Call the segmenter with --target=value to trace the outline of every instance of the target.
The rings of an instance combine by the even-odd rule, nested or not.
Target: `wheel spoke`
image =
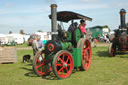
[[[66,70],[68,73],[68,68],[66,66]]]
[[[82,55],[85,55],[86,52],[85,51],[84,49]]]
[[[63,70],[64,67],[60,67],[62,68],[58,71],[58,73]]]
[[[68,57],[66,61],[67,64],[69,62],[67,61],[71,58]]]
[[[56,64],[56,66],[64,66],[61,64]]]
[[[62,70],[62,75],[64,75],[64,70]]]
[[[43,63],[35,67],[38,68],[40,67],[45,64]]]
[[[71,64],[67,64],[67,66],[71,66]]]
[[[59,60],[63,63],[63,61],[59,56]]]
[[[37,62],[41,63],[40,60],[37,59]]]
[[[89,47],[84,50],[86,51],[91,48]]]

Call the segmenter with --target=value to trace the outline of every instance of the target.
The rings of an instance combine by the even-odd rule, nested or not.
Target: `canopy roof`
[[[90,21],[92,21],[92,18],[79,14],[74,12],[68,11],[59,11],[61,12],[57,12],[57,20],[63,22],[67,22],[71,20],[80,19],[84,19]],[[50,20],[51,19],[51,15],[49,15]]]

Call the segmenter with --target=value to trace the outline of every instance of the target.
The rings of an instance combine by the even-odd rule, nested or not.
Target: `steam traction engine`
[[[36,54],[34,58],[33,63],[34,71],[40,76],[44,75],[48,75],[52,70],[53,72],[57,77],[58,78],[63,79],[61,78],[66,78],[70,76],[74,68],[78,68],[81,70],[88,70],[89,67],[91,62],[91,46],[89,40],[85,38],[82,38],[82,35],[80,29],[78,28],[75,29],[74,32],[69,32],[65,31],[60,27],[62,26],[58,26],[58,31],[56,31],[57,25],[56,27],[57,20],[63,22],[67,22],[71,20],[78,19],[85,19],[91,21],[92,19],[88,17],[72,12],[66,11],[56,12],[56,4],[52,4],[51,7],[51,14],[49,17],[51,18],[52,28],[52,40],[49,40],[46,44],[44,50],[41,51]]]
[[[116,51],[128,51],[128,27],[125,22],[125,17],[126,13],[125,9],[121,9],[120,12],[120,17],[121,21],[120,19],[121,25],[118,27],[120,28],[115,31],[115,37],[114,37],[112,42],[109,47],[109,52],[110,56],[115,56],[116,55]]]

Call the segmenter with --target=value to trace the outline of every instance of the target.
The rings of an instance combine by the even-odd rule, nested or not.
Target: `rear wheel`
[[[81,64],[82,62],[80,69],[81,70],[85,70],[83,71],[88,70],[89,66],[90,68],[91,58],[91,46],[89,40],[85,38],[81,38],[78,43],[77,46],[77,48],[81,48],[81,53],[82,51],[81,56]]]
[[[36,74],[40,76],[47,75],[51,72],[51,66],[48,62],[44,60],[45,56],[44,52],[43,54],[42,51],[41,51],[39,52],[34,56],[33,63],[33,68]]]
[[[54,56],[52,64],[52,68],[55,75],[60,79],[66,78],[70,76],[73,70],[74,66],[74,64],[72,56],[68,51],[62,51],[64,50],[60,51]]]

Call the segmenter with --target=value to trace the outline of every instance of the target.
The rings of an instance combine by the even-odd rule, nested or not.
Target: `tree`
[[[9,34],[12,34],[12,31],[9,31]]]
[[[37,32],[44,32],[42,30],[38,30]]]
[[[20,34],[23,34],[21,35],[25,34],[23,29],[21,29],[20,32]]]

